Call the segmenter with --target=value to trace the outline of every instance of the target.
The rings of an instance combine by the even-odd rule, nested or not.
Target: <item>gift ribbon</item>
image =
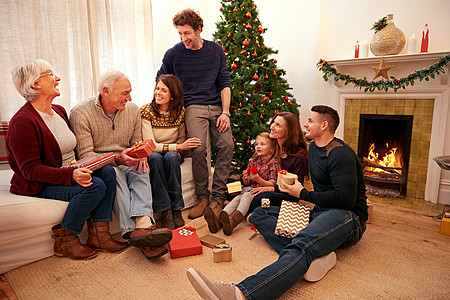
[[[231,248],[230,244],[215,244],[214,247],[216,248],[225,249],[230,248],[231,250],[232,246]]]
[[[178,233],[183,236],[189,236],[193,234],[195,229],[191,227],[185,227],[181,229],[180,229]]]
[[[266,198],[262,198],[261,201],[261,206],[264,208],[270,208],[270,199]]]

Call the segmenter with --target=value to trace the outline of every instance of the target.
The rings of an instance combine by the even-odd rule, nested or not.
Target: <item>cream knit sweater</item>
[[[69,119],[72,129],[76,136],[77,142],[76,152],[79,159],[98,153],[112,152],[117,155],[127,148],[131,147],[133,144],[142,140],[141,125],[141,121],[138,106],[131,102],[127,103],[124,110],[118,110],[115,117],[114,122],[106,115],[99,101],[100,95],[89,99],[76,106],[71,110]]]
[[[155,152],[164,153],[170,151],[176,151],[176,144],[182,143],[186,140],[186,136],[184,118],[184,107],[180,116],[174,121],[170,120],[169,112],[161,112],[161,117],[158,118],[151,108],[149,104],[141,106],[140,110],[142,121],[142,134],[144,140],[153,139],[156,145]]]

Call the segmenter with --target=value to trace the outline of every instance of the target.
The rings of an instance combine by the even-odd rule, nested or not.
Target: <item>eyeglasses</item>
[[[38,79],[39,79],[46,76],[51,76],[55,78],[55,74],[54,76],[53,72],[48,72],[50,73],[46,73],[39,76]]]

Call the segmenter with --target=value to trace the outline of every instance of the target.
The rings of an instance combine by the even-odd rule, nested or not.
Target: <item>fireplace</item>
[[[396,191],[399,195],[406,196],[412,130],[413,116],[386,115],[366,114],[360,114],[358,149],[357,153],[363,164],[363,169],[365,180],[367,185],[377,187],[371,189],[372,193],[379,195],[396,195],[396,193],[390,193],[390,189]]]
[[[366,92],[355,88],[351,83],[347,85],[340,81],[329,81],[329,88],[323,89],[323,93],[320,97],[327,104],[336,108],[341,118],[341,124],[336,131],[336,135],[343,138],[357,153],[364,150],[359,149],[361,115],[413,116],[411,137],[409,151],[409,163],[403,156],[402,175],[402,181],[407,180],[405,201],[412,202],[422,200],[441,203],[450,204],[450,172],[441,170],[432,159],[437,156],[448,155],[450,151],[450,122],[447,118],[450,114],[450,82],[448,78],[449,71],[447,66],[445,72],[431,79],[421,81],[417,80],[414,85],[397,90]],[[441,52],[437,53],[427,53],[384,56],[385,64],[396,66],[389,70],[389,75],[401,78],[413,72],[430,66],[443,56],[450,54],[450,52]],[[356,78],[373,77],[373,70],[369,67],[379,64],[380,57],[367,57],[369,58],[327,60],[332,64],[343,74],[350,74]],[[404,193],[404,185],[397,188]],[[389,128],[385,133],[391,133]],[[395,146],[389,142],[389,147]],[[400,142],[406,144],[406,140]],[[408,168],[405,173],[404,167]]]

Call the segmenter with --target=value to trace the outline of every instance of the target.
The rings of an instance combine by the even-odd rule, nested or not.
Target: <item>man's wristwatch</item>
[[[229,117],[231,117],[231,113],[229,112],[222,112],[222,114],[224,114],[228,116]]]

